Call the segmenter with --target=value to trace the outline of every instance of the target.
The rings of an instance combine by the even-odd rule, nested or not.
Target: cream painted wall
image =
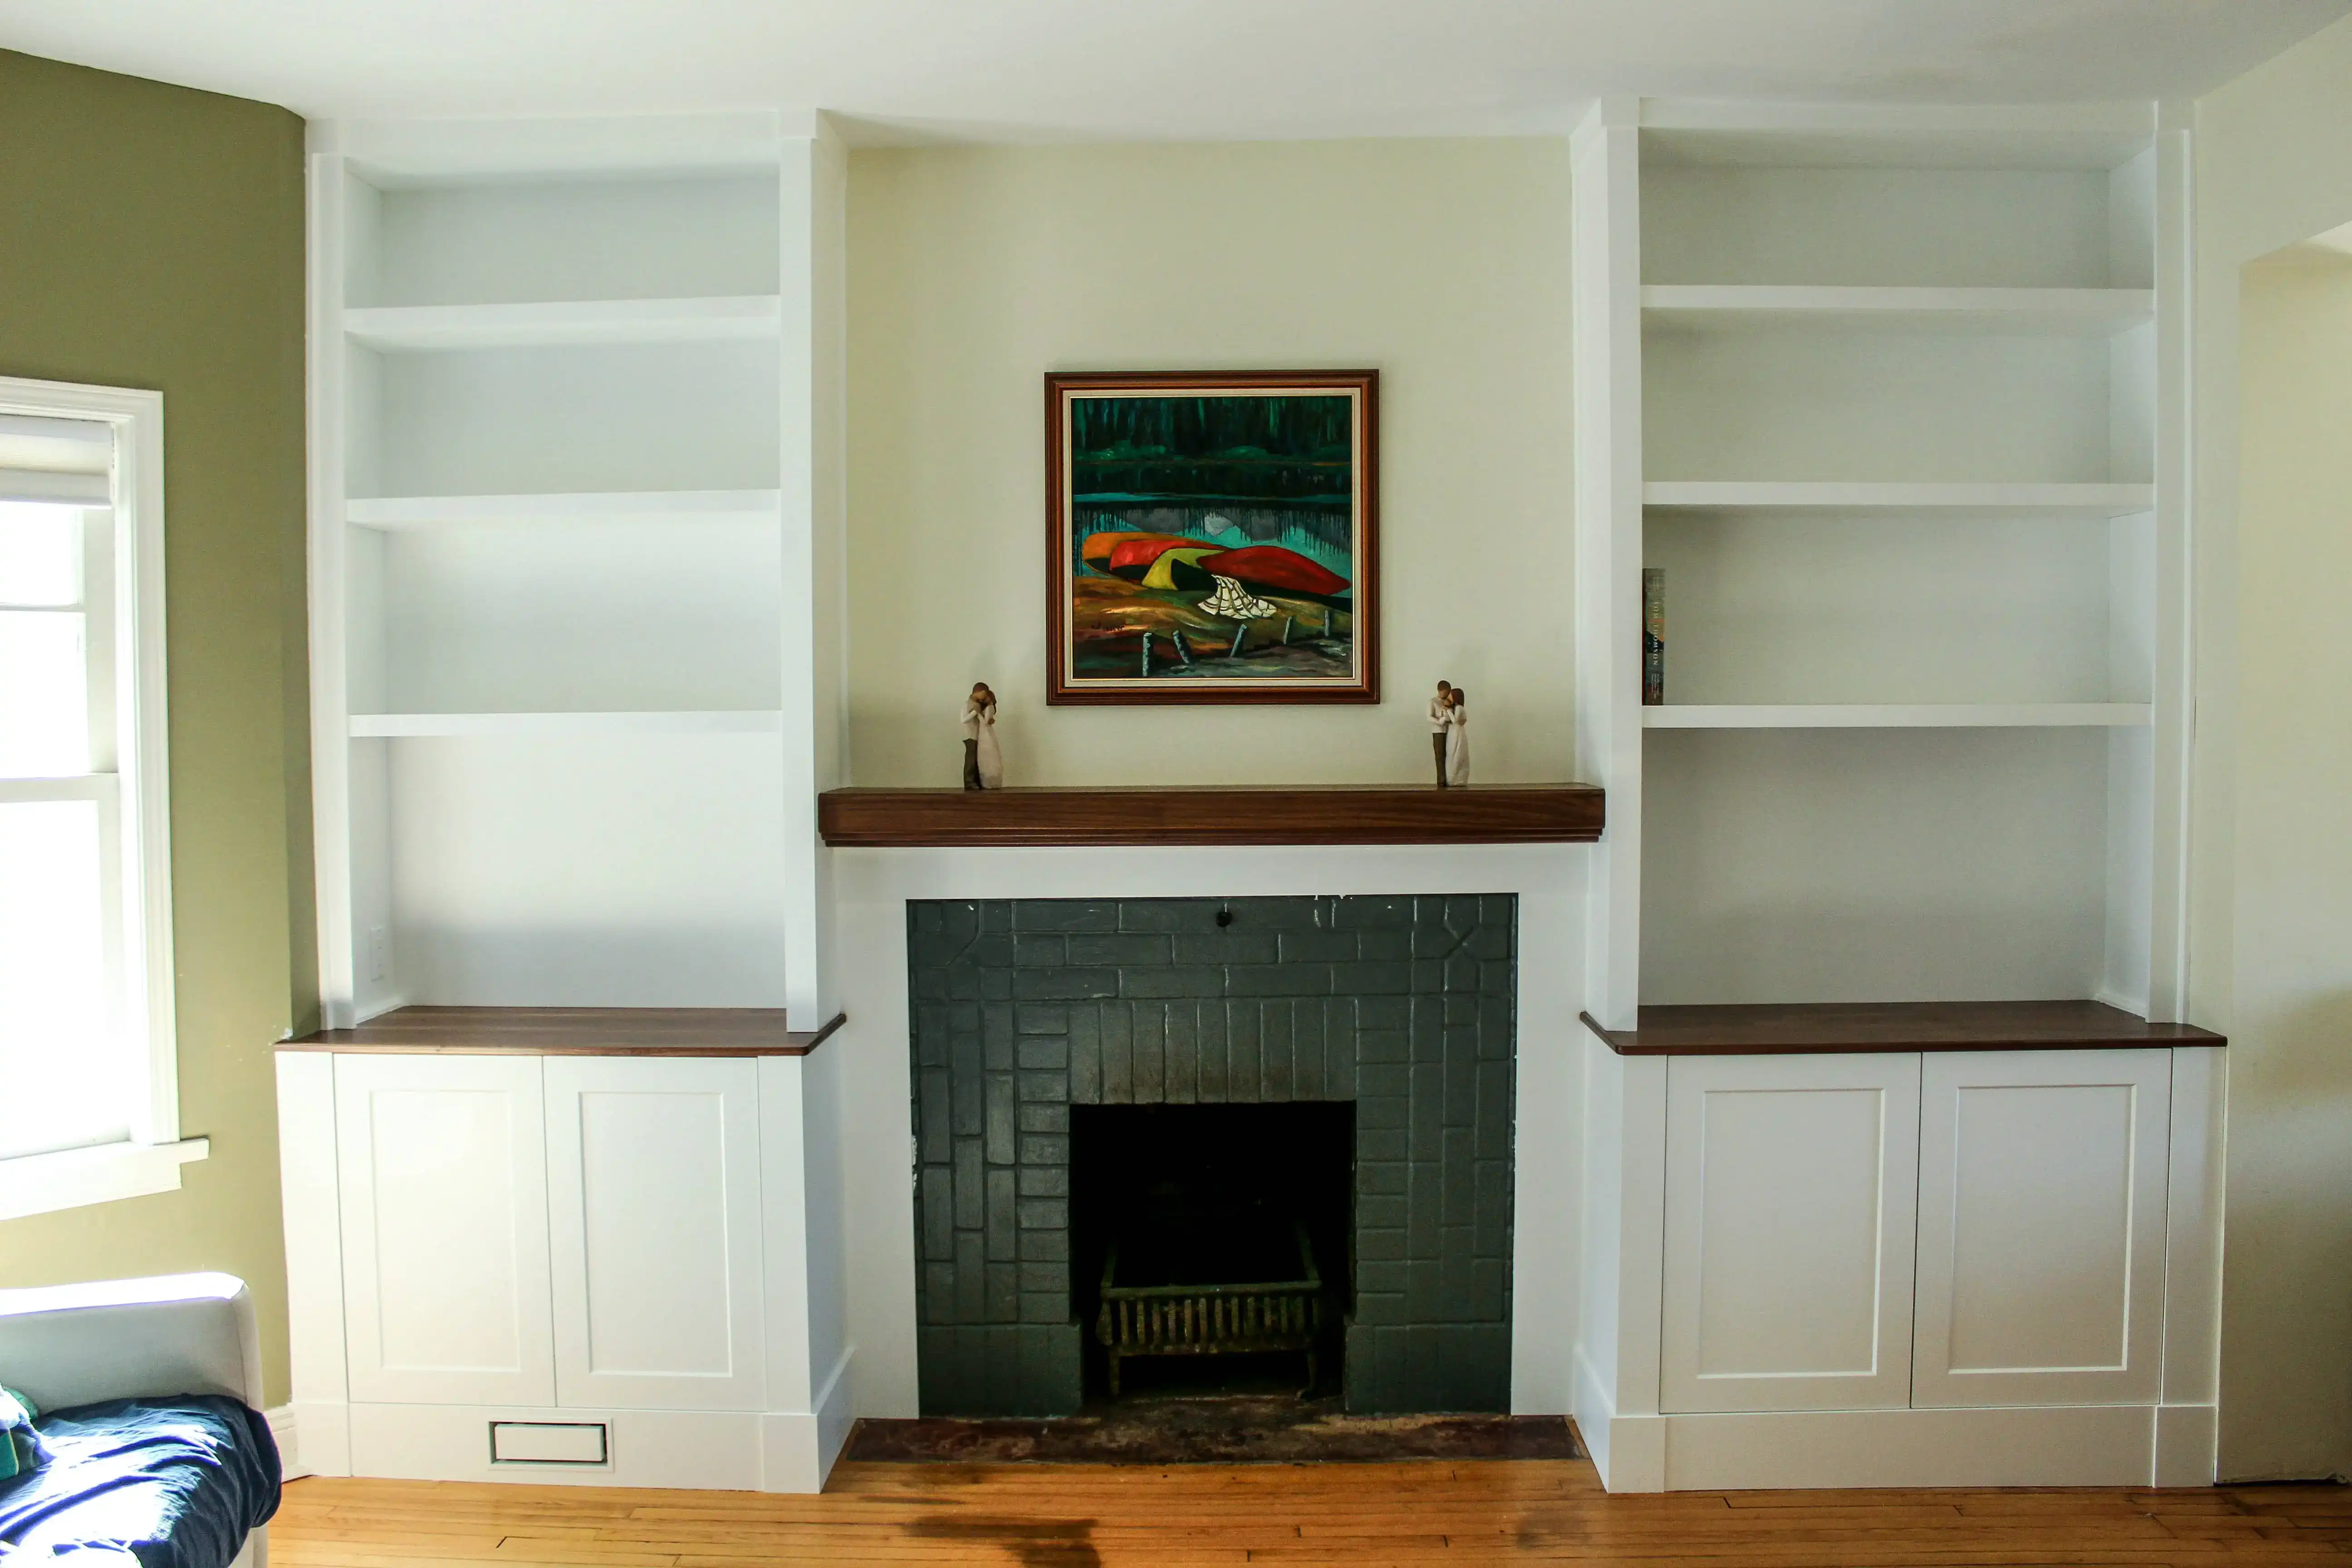
[[[1572,777],[1568,163],[1564,141],[1519,139],[867,151],[852,156],[851,203],[851,773],[857,784],[955,784],[961,773],[957,711],[973,679],[996,688],[1009,783],[1419,782],[1427,768],[1425,700],[1440,677],[1475,695],[1475,776],[1492,782]],[[1360,367],[1381,370],[1382,690],[1380,707],[1048,709],[1045,706],[1043,373],[1055,369]]]
[[[2352,219],[2352,21],[2345,21],[2200,101],[2198,118],[2197,543],[2195,548],[2197,734],[2192,820],[2191,991],[2194,1020],[2231,1034],[2220,1468],[2225,1479],[2352,1473],[2352,616],[2346,607],[2352,553],[2352,269],[2245,264]]]

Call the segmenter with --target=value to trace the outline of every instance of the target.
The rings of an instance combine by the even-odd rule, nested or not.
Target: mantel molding
[[[1276,845],[1454,845],[1505,843],[1588,843],[1599,839],[1604,824],[1604,792],[1593,784],[1566,783],[1453,787],[1375,785],[1021,787],[973,792],[954,788],[848,787],[819,795],[819,831],[835,847],[967,847]]]

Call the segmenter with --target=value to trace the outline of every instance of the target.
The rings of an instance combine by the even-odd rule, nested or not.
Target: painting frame
[[[1206,704],[1375,704],[1379,702],[1379,371],[1351,370],[1048,372],[1044,378],[1046,447],[1046,515],[1047,701],[1050,706]],[[1349,398],[1348,543],[1345,594],[1321,595],[1325,640],[1345,616],[1346,673],[1199,674],[1181,628],[1169,645],[1181,661],[1182,679],[1146,674],[1153,647],[1141,637],[1135,672],[1120,676],[1081,668],[1079,638],[1089,614],[1078,602],[1081,581],[1102,588],[1076,535],[1086,509],[1076,483],[1075,403],[1083,399],[1172,398]],[[1267,646],[1245,651],[1247,627],[1234,638],[1233,657],[1276,651]],[[1289,651],[1295,616],[1286,616],[1279,650]],[[1254,601],[1291,607],[1287,598]]]

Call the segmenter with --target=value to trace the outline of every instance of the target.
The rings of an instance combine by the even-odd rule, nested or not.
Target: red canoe
[[[1233,577],[1245,587],[1255,591],[1297,594],[1326,599],[1348,594],[1350,583],[1299,553],[1276,545],[1254,545],[1202,557],[1197,564],[1214,574]]]
[[[1171,543],[1199,543],[1202,542],[1179,536],[1137,531],[1103,531],[1087,535],[1082,544],[1081,555],[1086,563],[1108,571],[1111,555],[1120,545],[1136,542],[1157,541]]]

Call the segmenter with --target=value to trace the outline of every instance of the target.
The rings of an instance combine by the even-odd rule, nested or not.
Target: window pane
[[[0,502],[0,604],[22,605],[73,605],[80,603],[81,509],[25,502]]]
[[[106,996],[100,806],[89,801],[0,804],[0,1158],[126,1139],[138,1078],[110,1018]]]
[[[0,777],[59,777],[89,772],[89,744],[84,615],[74,611],[0,611]]]

